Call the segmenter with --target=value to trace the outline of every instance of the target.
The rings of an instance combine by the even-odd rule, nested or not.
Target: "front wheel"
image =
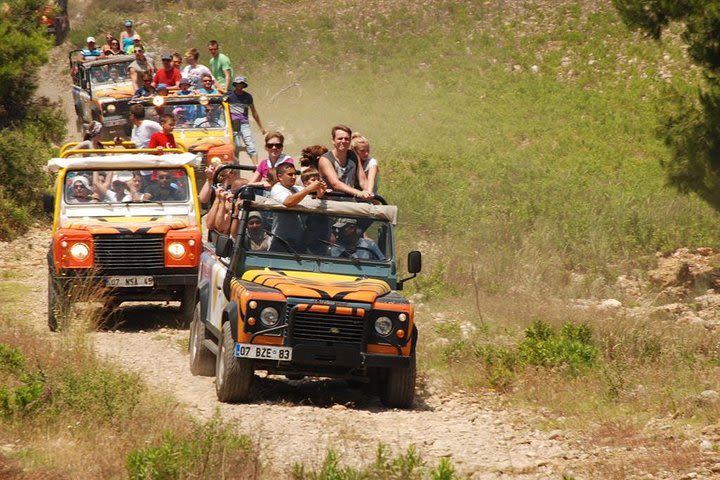
[[[416,359],[414,353],[410,357],[410,362],[409,366],[391,368],[387,369],[387,374],[383,376],[380,386],[380,400],[386,407],[407,409],[412,407],[415,393],[416,371]]]
[[[215,359],[212,353],[202,344],[206,338],[206,329],[200,317],[200,304],[195,305],[193,319],[190,325],[189,356],[190,370],[193,375],[204,376],[213,376],[215,372]]]
[[[60,282],[54,279],[51,270],[48,274],[47,318],[49,330],[55,332],[62,326],[60,322],[66,320],[70,307],[70,303],[67,292]]]
[[[219,343],[219,350],[216,359],[216,393],[219,400],[223,402],[239,402],[246,401],[249,397],[252,380],[254,376],[254,371],[253,360],[234,357],[234,341],[232,337],[230,322],[228,321],[223,324],[221,332],[221,337]]]
[[[178,321],[179,325],[186,328],[193,320],[196,304],[196,290],[194,287],[186,286],[184,290],[182,299],[181,300],[180,311]]]

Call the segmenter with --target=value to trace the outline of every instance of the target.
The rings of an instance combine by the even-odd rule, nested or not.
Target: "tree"
[[[32,216],[39,211],[41,195],[48,180],[42,169],[50,155],[53,142],[59,142],[64,136],[64,120],[56,108],[45,99],[35,97],[39,67],[47,61],[52,42],[38,22],[38,12],[47,3],[42,0],[14,0],[0,3],[0,179],[0,239],[4,240],[23,233],[32,221]]]
[[[663,118],[659,133],[672,152],[671,159],[663,163],[669,183],[684,193],[695,192],[716,209],[720,211],[720,0],[612,0],[626,25],[632,28],[637,28],[656,40],[660,40],[663,32],[674,21],[683,27],[681,38],[687,45],[690,59],[703,69],[704,82],[698,86],[697,95],[691,98],[676,93]]]

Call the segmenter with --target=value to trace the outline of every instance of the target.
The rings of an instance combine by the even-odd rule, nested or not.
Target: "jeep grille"
[[[290,322],[291,336],[294,344],[307,342],[320,343],[327,345],[350,345],[361,347],[363,343],[365,323],[363,317],[341,315],[329,313],[305,312],[300,312],[293,308],[290,314]]]
[[[164,237],[160,235],[127,234],[125,235],[98,235],[94,237],[95,257],[95,265],[103,271],[134,270],[140,273],[163,269],[165,265],[164,252]]]

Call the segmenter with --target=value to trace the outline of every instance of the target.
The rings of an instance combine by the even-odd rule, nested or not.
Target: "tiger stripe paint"
[[[249,270],[243,274],[241,279],[279,290],[287,297],[296,297],[351,302],[374,303],[377,298],[390,292],[390,286],[385,282],[380,280],[349,276],[308,272],[257,270]]]

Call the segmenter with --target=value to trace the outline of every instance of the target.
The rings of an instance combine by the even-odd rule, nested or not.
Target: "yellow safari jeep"
[[[48,254],[48,325],[51,331],[57,330],[62,314],[73,300],[73,286],[92,285],[100,289],[107,308],[113,308],[124,301],[181,301],[179,323],[191,320],[194,309],[198,268],[201,249],[201,230],[200,209],[194,187],[194,167],[197,162],[197,155],[179,150],[166,150],[162,156],[151,150],[63,150],[63,155],[48,162],[49,171],[57,173],[52,209],[53,217],[52,239]]]
[[[197,153],[201,160],[197,170],[203,169],[211,160],[220,163],[231,163],[236,155],[229,109],[227,104],[221,95],[177,95],[164,97],[160,96],[146,97],[131,100],[129,105],[140,104],[145,107],[147,119],[159,121],[162,114],[175,114],[176,124],[173,132],[176,142],[190,152]],[[196,177],[200,173],[196,170]]]

